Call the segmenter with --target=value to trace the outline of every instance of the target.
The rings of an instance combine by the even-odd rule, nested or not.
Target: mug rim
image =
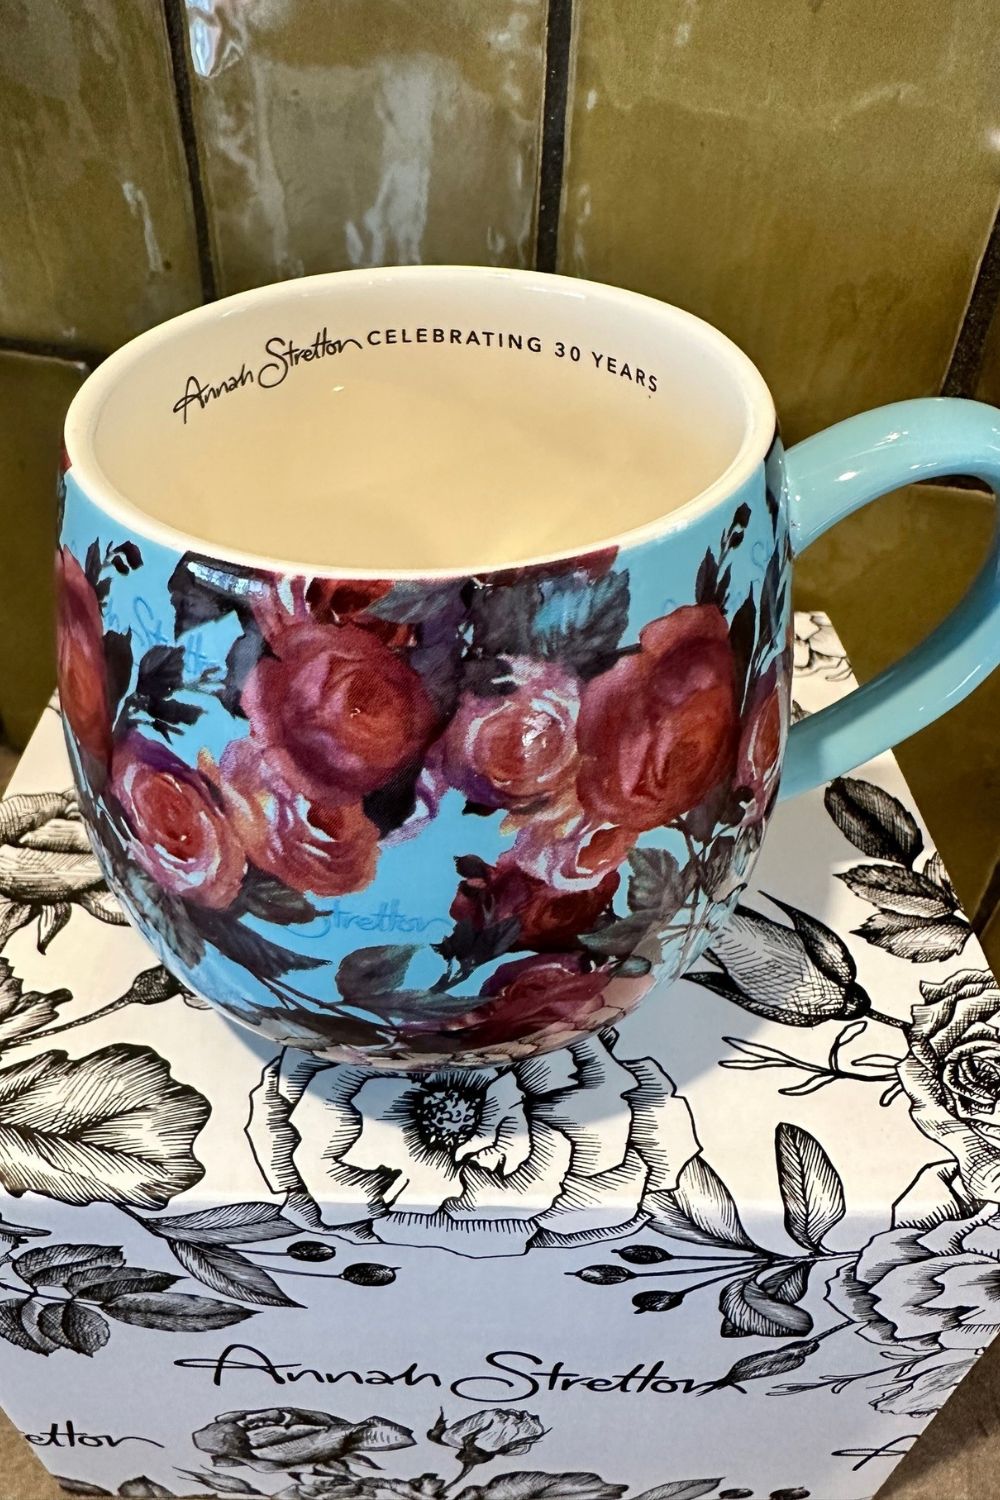
[[[686,528],[740,490],[765,459],[778,431],[774,401],[765,379],[748,355],[730,338],[705,319],[663,300],[601,282],[526,269],[459,265],[416,265],[333,271],[266,284],[204,304],[157,324],[114,351],[87,377],[69,405],[64,424],[64,444],[71,477],[91,502],[120,526],[179,554],[191,551],[240,568],[296,576],[415,582],[486,576],[512,569],[545,567],[609,550],[629,551]],[[736,456],[716,478],[685,502],[651,521],[585,545],[496,563],[428,568],[365,568],[282,558],[213,542],[160,520],[142,509],[112,483],[95,455],[94,434],[107,395],[135,362],[179,334],[208,326],[238,308],[291,302],[349,282],[377,289],[388,283],[499,281],[528,290],[637,309],[666,329],[682,327],[723,363],[743,401],[743,433]]]

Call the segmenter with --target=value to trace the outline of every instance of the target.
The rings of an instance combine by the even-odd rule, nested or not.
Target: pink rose
[[[202,772],[185,764],[166,746],[132,730],[113,751],[110,791],[119,804],[134,837],[133,858],[165,891],[208,908],[222,909],[234,901],[247,867],[244,851],[216,788]]]
[[[515,683],[514,691],[489,696],[464,695],[442,741],[443,768],[448,781],[474,802],[490,808],[522,809],[554,799],[574,780],[577,764],[575,728],[579,704],[579,680],[556,664],[523,657],[510,658],[508,675]]]
[[[559,803],[541,813],[522,817],[510,857],[520,869],[559,891],[589,891],[622,865],[636,841],[634,831],[603,823],[590,817],[570,793]]]
[[[358,801],[419,761],[436,728],[436,714],[420,678],[405,659],[371,633],[354,625],[321,624],[306,620],[278,633],[270,643],[274,655],[262,657],[248,676],[241,699],[255,738],[280,760],[283,779],[317,804]]]
[[[69,550],[63,546],[56,554],[57,626],[57,668],[61,707],[66,720],[81,750],[95,762],[106,768],[111,755],[112,731],[103,642],[103,623],[99,601],[82,568]]]
[[[581,765],[577,786],[581,804],[597,820],[641,831],[668,824],[695,807],[734,770],[738,726],[734,663],[726,620],[715,605],[682,606],[640,631],[640,651],[622,657],[612,668],[587,683],[581,700],[578,731]]]
[[[374,877],[378,851],[378,829],[364,814],[360,802],[311,802],[284,780],[278,759],[263,750],[251,737],[228,744],[220,759],[220,785],[225,804],[251,862],[297,891],[331,898],[364,889]]]

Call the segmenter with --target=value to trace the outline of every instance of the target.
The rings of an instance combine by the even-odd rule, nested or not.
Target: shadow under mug
[[[685,312],[614,288],[540,274],[467,268],[413,268],[331,274],[249,292],[178,317],[113,354],[82,387],[68,414],[58,570],[58,671],[64,722],[84,817],[109,884],[162,961],[191,989],[271,1039],[336,1059],[395,1069],[491,1063],[557,1048],[617,1022],[658,980],[679,976],[713,940],[746,883],[776,798],[831,778],[912,733],[968,693],[1000,660],[1000,590],[997,547],[953,615],[883,676],[788,731],[792,558],[840,517],[904,482],[959,473],[1000,481],[1000,418],[974,402],[917,399],[861,415],[783,452],[770,395],[757,369],[725,336]]]

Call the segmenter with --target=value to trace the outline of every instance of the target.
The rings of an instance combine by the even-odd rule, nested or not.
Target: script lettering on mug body
[[[668,1376],[661,1360],[635,1362],[626,1372],[580,1372],[562,1359],[549,1360],[526,1351],[495,1351],[485,1356],[478,1371],[452,1379],[432,1370],[422,1370],[417,1360],[395,1373],[380,1368],[323,1370],[294,1361],[276,1361],[259,1348],[245,1344],[230,1344],[217,1356],[180,1358],[174,1361],[179,1368],[210,1370],[215,1387],[239,1374],[256,1373],[279,1387],[303,1382],[326,1385],[345,1384],[412,1387],[423,1384],[448,1389],[453,1396],[472,1402],[528,1400],[542,1392],[561,1394],[572,1390],[627,1395],[695,1394],[699,1388],[697,1381]]]

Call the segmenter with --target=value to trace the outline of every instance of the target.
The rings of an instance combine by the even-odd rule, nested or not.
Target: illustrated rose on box
[[[0,802],[0,951],[14,932],[37,922],[37,948],[43,953],[68,922],[74,906],[78,906],[100,921],[123,926],[127,920],[117,900],[108,891],[100,868],[92,852],[74,791],[14,794]]]
[[[874,1236],[855,1261],[841,1268],[829,1283],[826,1301],[850,1319],[860,1337],[880,1346],[889,1360],[882,1388],[870,1403],[877,1410],[897,1416],[927,1417],[935,1412],[1000,1330],[1000,1219],[994,1204],[964,1217],[940,1219],[939,1209],[910,1223],[906,1197],[897,1208],[895,1227]]]
[[[965,1190],[971,1199],[1000,1204],[1000,990],[991,972],[963,971],[938,984],[923,982],[920,987],[924,1003],[914,1007],[908,1032],[909,1052],[899,1065],[899,1077],[908,1098],[913,1121],[926,1136],[944,1148],[955,1161]]]
[[[516,1255],[536,1247],[576,1245],[629,1233],[646,1222],[645,1195],[673,1189],[683,1168],[699,1151],[688,1108],[658,1064],[649,1059],[618,1059],[608,1042],[594,1036],[560,1051],[502,1068],[443,1069],[419,1075],[389,1074],[347,1065],[325,1065],[312,1057],[289,1051],[266,1066],[253,1098],[247,1134],[269,1188],[287,1194],[287,1212],[307,1225],[363,1235],[386,1244],[438,1246],[467,1256]]]
[[[211,1457],[212,1464],[221,1468],[245,1465],[263,1472],[276,1472],[349,1461],[352,1456],[410,1447],[415,1441],[411,1430],[377,1415],[355,1424],[323,1411],[286,1407],[226,1412],[191,1436],[196,1446]]]
[[[454,1449],[462,1468],[456,1484],[475,1467],[499,1459],[525,1455],[547,1431],[537,1416],[522,1410],[507,1408],[493,1408],[479,1411],[452,1422],[447,1422],[442,1408],[438,1419],[426,1435],[431,1441]]]

